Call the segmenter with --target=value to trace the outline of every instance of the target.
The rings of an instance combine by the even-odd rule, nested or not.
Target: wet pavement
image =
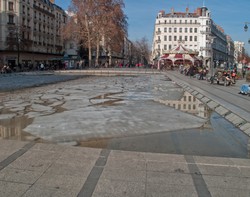
[[[250,166],[249,153],[250,147],[249,137],[230,121],[220,115],[229,112],[219,107],[213,112],[214,102],[210,101],[196,93],[190,93],[164,75],[154,75],[98,77],[85,77],[60,83],[39,87],[1,93],[0,118],[0,138],[13,140],[0,140],[0,196],[80,196],[89,197],[146,196],[226,196],[250,196]]]

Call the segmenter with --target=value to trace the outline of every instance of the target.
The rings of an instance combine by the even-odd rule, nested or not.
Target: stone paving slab
[[[250,128],[244,131],[244,132],[250,136]]]
[[[201,196],[202,188],[206,187],[212,196],[233,196],[238,193],[241,196],[248,196],[250,192],[250,160],[248,159],[209,157],[179,155],[121,151],[117,150],[112,150],[106,156],[106,161],[102,165],[100,162],[104,157],[102,149],[75,147],[63,145],[45,144],[37,143],[0,171],[0,196],[23,196],[27,197],[36,196],[63,196],[72,197],[77,196],[84,189],[84,185],[88,185],[93,187],[93,192],[88,194],[87,196],[101,197],[105,196],[109,197],[130,196],[134,197],[143,196]],[[13,141],[9,140],[0,140],[0,145],[5,144],[5,150],[12,149]],[[90,174],[96,174],[96,168],[102,169],[99,176],[96,176],[97,182],[89,178]],[[196,180],[203,179],[205,183]]]
[[[244,130],[250,129],[250,123],[247,123],[245,124],[240,127],[240,129],[246,131]]]
[[[191,92],[191,94],[195,96],[195,95],[199,94],[199,92],[195,90],[196,91]]]
[[[223,116],[229,112],[229,110],[221,106],[218,107],[214,110],[219,114]]]
[[[210,101],[211,100],[207,97],[204,97],[200,100],[205,103],[206,103]]]
[[[214,110],[215,108],[219,106],[219,104],[213,101],[211,101],[207,103],[208,107]]]
[[[196,95],[197,98],[201,100],[201,99],[205,96],[199,93],[200,94]]]
[[[29,189],[30,185],[29,184],[17,183],[12,182],[0,181],[0,196],[3,197],[7,197],[5,196],[12,197],[19,197],[24,196],[22,195],[26,193],[25,192]]]

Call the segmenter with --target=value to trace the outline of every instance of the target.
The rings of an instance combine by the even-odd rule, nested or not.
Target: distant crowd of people
[[[183,66],[185,65],[180,65],[179,68],[179,72],[187,76],[194,77],[200,80],[206,80],[219,83],[222,82],[226,82],[223,84],[227,85],[231,85],[236,83],[236,79],[239,78],[245,78],[246,74],[246,68],[243,67],[240,71],[242,72],[237,71],[237,67],[232,68],[230,69],[218,68],[214,68],[214,72],[213,76],[207,74],[210,72],[208,67],[197,66],[189,65]]]

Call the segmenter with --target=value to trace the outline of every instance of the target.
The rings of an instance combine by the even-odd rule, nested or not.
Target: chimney
[[[199,17],[200,16],[202,15],[202,11],[201,8],[197,8],[196,13]]]

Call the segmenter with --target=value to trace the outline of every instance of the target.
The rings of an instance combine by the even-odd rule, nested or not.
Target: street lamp
[[[244,29],[245,32],[249,31],[248,30],[248,24],[250,24],[250,22],[245,22]],[[248,39],[248,44],[250,44],[250,39]]]
[[[248,28],[248,24],[250,24],[249,22],[245,22],[244,29],[245,32],[247,32]]]

